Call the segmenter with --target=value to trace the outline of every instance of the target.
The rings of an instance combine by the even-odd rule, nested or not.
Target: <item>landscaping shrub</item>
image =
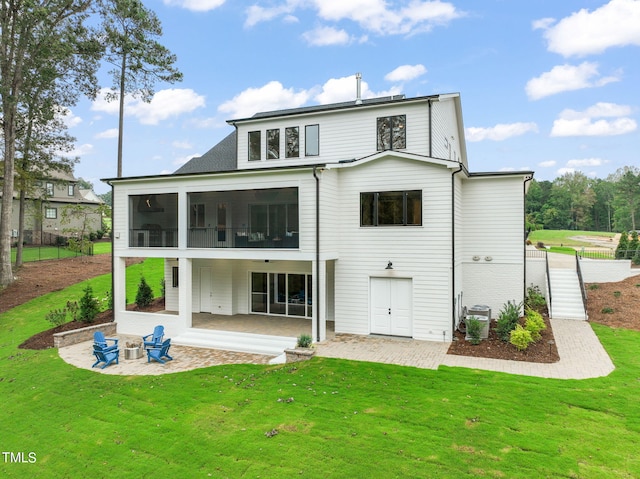
[[[602,314],[610,314],[614,313],[614,309],[610,307],[603,307],[601,311]]]
[[[514,330],[510,332],[510,343],[514,345],[518,350],[523,351],[533,342],[531,332],[522,327],[520,324],[517,324]]]
[[[526,313],[525,329],[530,332],[532,337],[533,341],[538,341],[541,337],[540,331],[546,330],[546,325],[543,318],[541,314],[534,310],[528,309]]]
[[[620,238],[620,239],[615,251],[615,259],[625,259],[629,241],[628,240],[628,235],[626,232],[622,232]]]
[[[619,291],[614,291],[613,294],[615,298],[619,298],[621,296],[621,292]]]
[[[538,312],[542,312],[547,306],[546,299],[542,293],[537,285],[532,284],[527,290],[527,295],[525,299],[525,307],[530,308]]]
[[[83,289],[84,293],[79,302],[79,311],[78,320],[89,323],[93,321],[99,312],[99,303],[98,299],[94,296],[92,287],[89,285]]]
[[[509,341],[511,331],[513,331],[518,323],[519,319],[520,305],[518,305],[514,302],[508,301],[503,307],[499,314],[496,325],[496,332],[500,339],[505,342]]]
[[[153,292],[151,288],[148,284],[143,276],[142,276],[138,285],[138,288],[135,300],[136,305],[140,308],[144,308],[148,306],[152,303],[153,299]]]
[[[633,230],[631,234],[631,240],[628,244],[627,248],[626,257],[628,259],[633,259],[635,256],[640,244],[637,231]]]
[[[480,344],[481,339],[482,325],[481,321],[475,316],[470,316],[465,319],[466,329],[466,334],[469,338],[470,343],[474,345]]]
[[[599,284],[595,283],[594,284],[590,284],[588,287],[589,290],[596,290],[600,288]]]
[[[79,309],[79,305],[77,301],[67,301],[66,310],[70,313],[72,321],[76,321],[78,318]]]
[[[62,308],[63,309],[54,309],[50,311],[46,314],[45,319],[50,322],[54,326],[59,326],[65,323],[67,313],[66,309]]]
[[[311,335],[307,334],[302,334],[298,337],[296,346],[300,348],[307,348],[311,347],[312,342],[312,338]]]

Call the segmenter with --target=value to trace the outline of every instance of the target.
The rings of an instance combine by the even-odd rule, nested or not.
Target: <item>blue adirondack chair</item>
[[[148,358],[148,362],[151,362],[151,358],[162,364],[165,364],[167,360],[171,360],[173,359],[168,353],[171,345],[170,343],[171,339],[167,339],[158,347],[148,348],[147,351]]]
[[[100,331],[96,331],[94,334],[94,344],[100,346],[104,351],[117,350],[118,348],[118,338],[105,338],[104,333]],[[108,343],[110,341],[114,343],[110,345]]]
[[[115,361],[117,365],[119,362],[119,349],[105,349],[98,345],[94,343],[93,349],[93,353],[96,358],[96,362],[92,366],[92,368],[97,366],[99,364],[104,362],[104,365],[100,366],[102,370]]]
[[[163,342],[164,331],[164,327],[161,325],[157,325],[154,329],[153,333],[142,337],[144,346],[145,349],[152,348],[157,348],[161,346]]]

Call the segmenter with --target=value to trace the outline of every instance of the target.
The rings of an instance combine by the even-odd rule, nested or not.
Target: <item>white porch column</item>
[[[326,326],[327,300],[326,293],[327,269],[325,260],[320,260],[318,267],[316,267],[316,261],[313,261],[312,268],[313,273],[312,292],[313,304],[312,327],[312,337],[314,342],[318,340],[323,342],[326,338]],[[320,334],[319,339],[317,334],[318,330],[318,322],[320,329]],[[319,272],[319,278],[315,277]],[[320,288],[318,292],[318,284]]]
[[[179,298],[178,303],[180,321],[185,328],[192,328],[192,286],[193,280],[192,269],[192,259],[188,258],[179,258],[178,263]]]
[[[126,310],[126,258],[118,257],[114,257],[113,264],[113,277],[114,291],[112,292],[113,296],[113,304],[114,318],[117,323],[118,315],[117,313]]]

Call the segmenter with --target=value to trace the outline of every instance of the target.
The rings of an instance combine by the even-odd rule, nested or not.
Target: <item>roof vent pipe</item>
[[[362,104],[361,93],[361,80],[362,76],[359,72],[355,75],[357,87],[356,98],[355,104],[358,105]]]

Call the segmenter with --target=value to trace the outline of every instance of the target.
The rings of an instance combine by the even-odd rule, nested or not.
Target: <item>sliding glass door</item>
[[[251,276],[251,312],[290,316],[307,317],[312,317],[312,299],[311,294],[312,276],[307,274],[289,273],[259,273],[253,272]]]

